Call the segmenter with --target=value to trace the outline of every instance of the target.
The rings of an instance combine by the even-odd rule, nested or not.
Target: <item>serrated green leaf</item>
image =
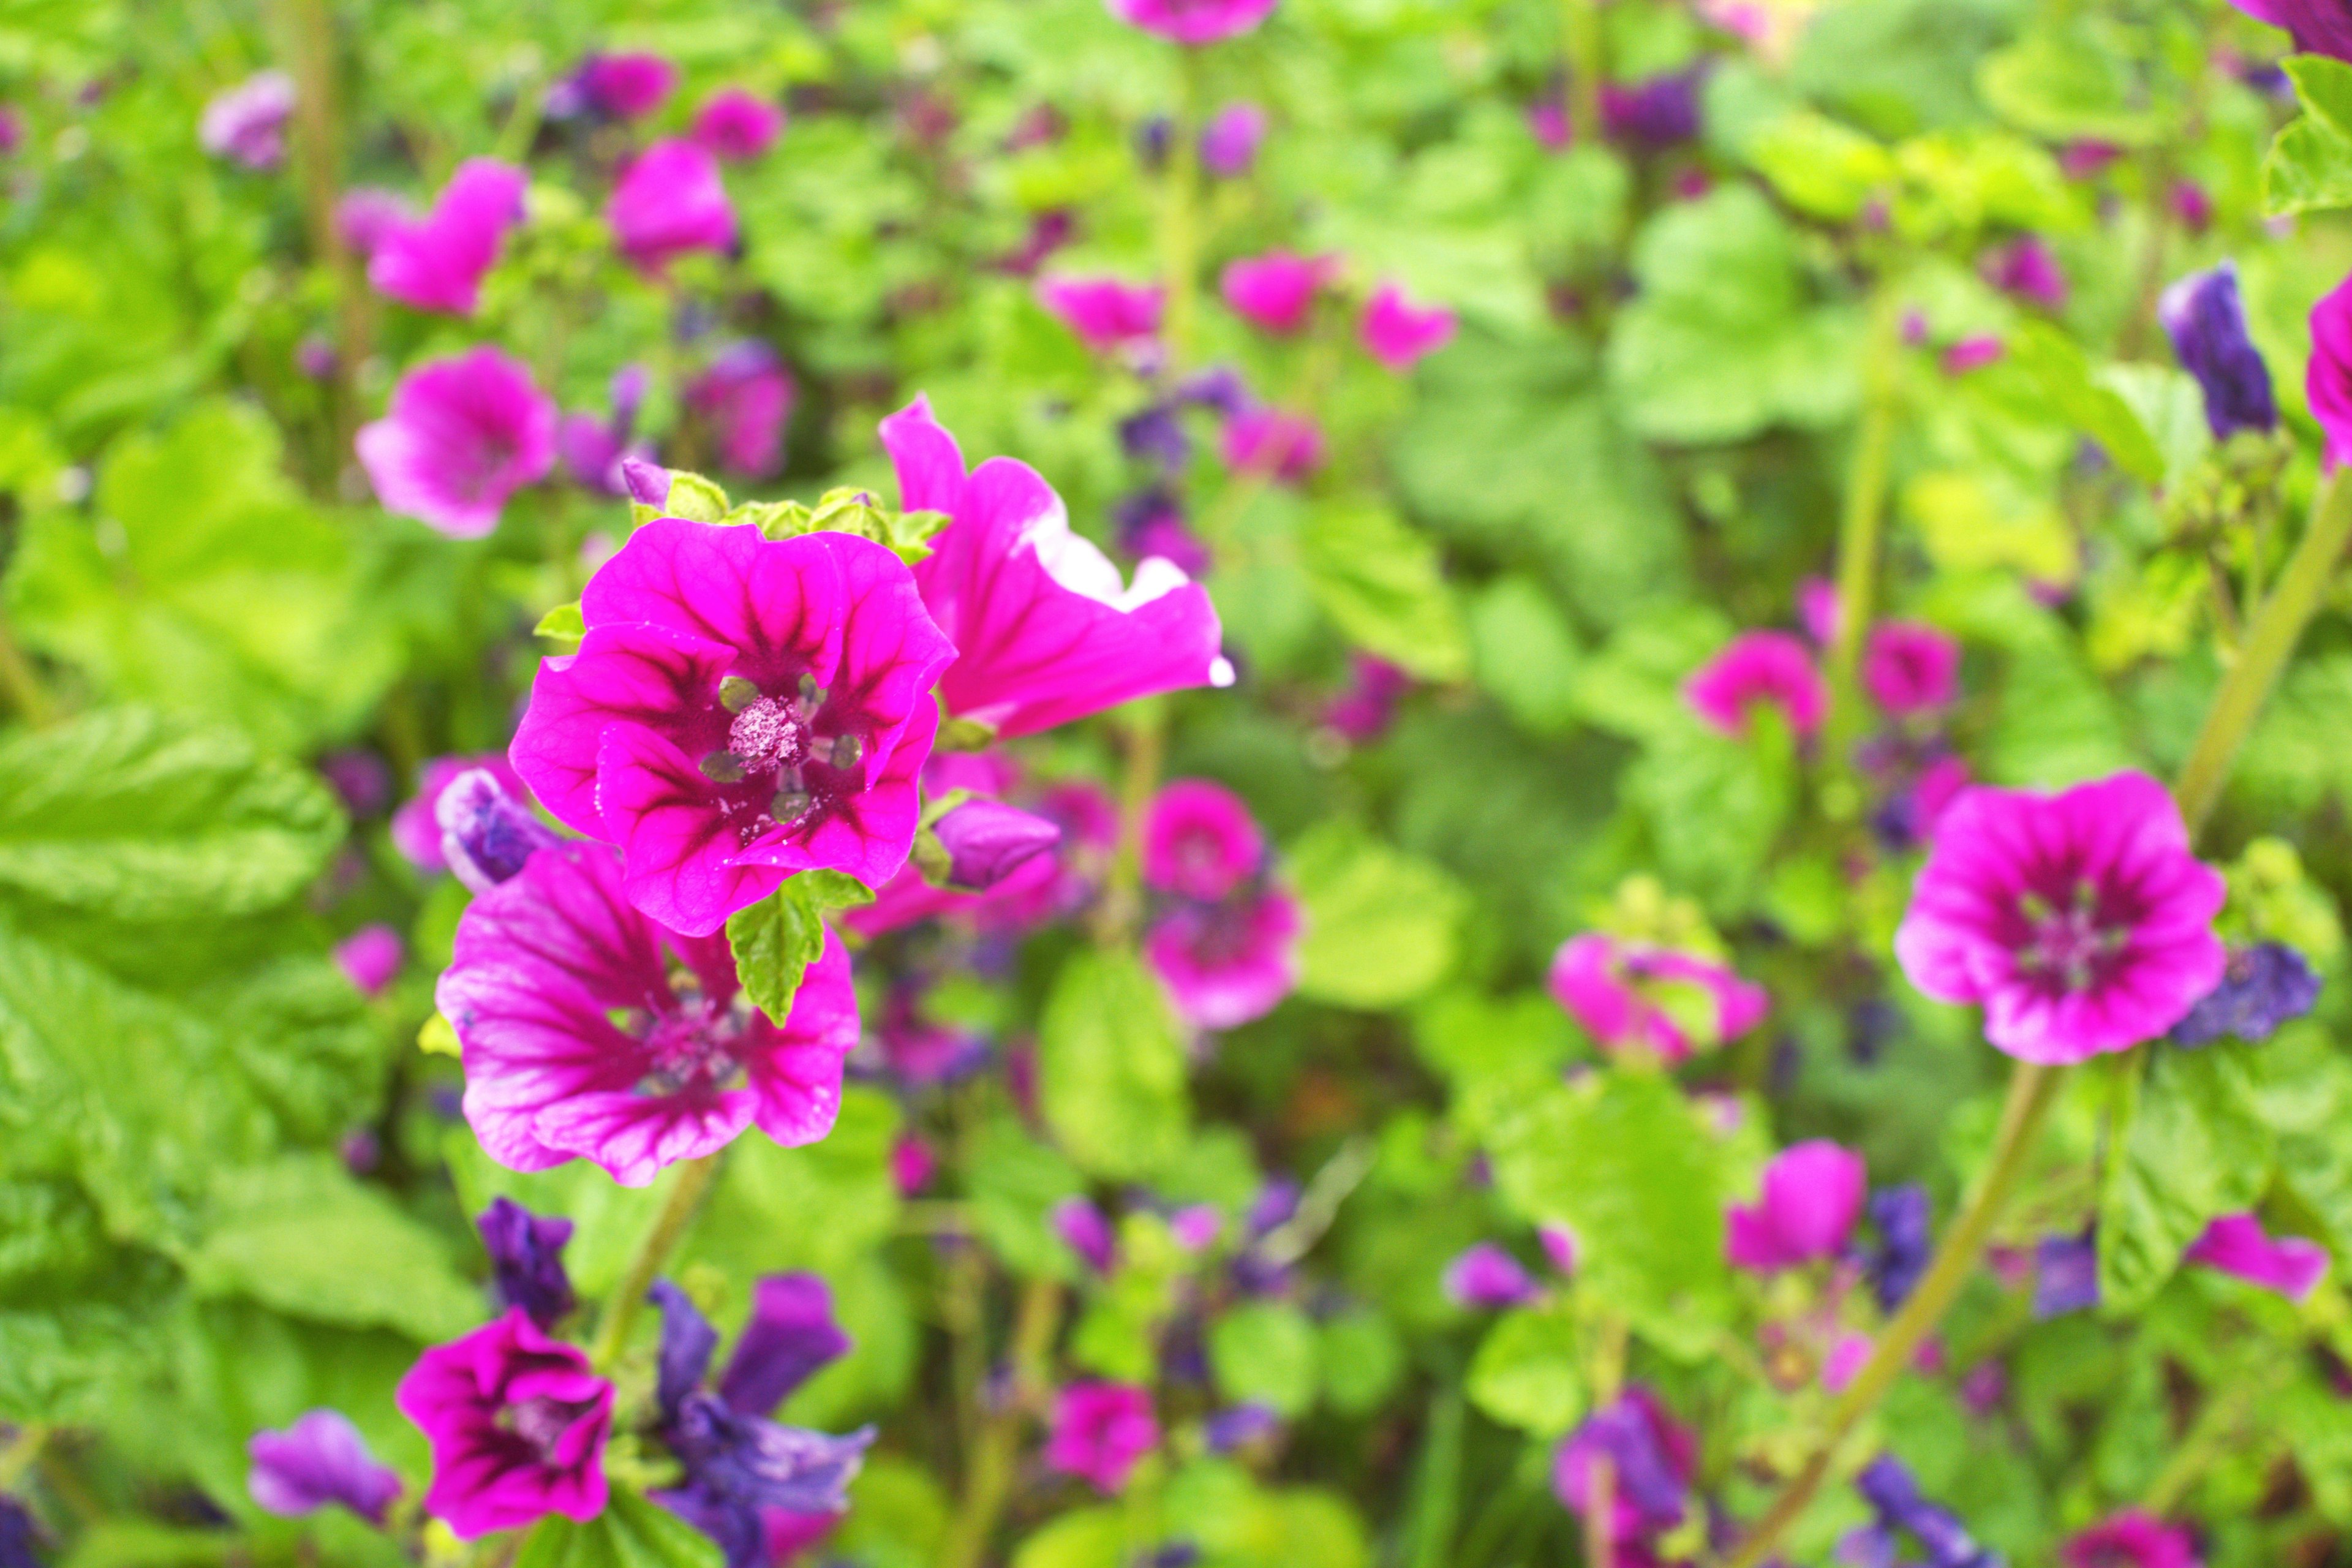
[[[1181,1157],[1189,1141],[1190,1110],[1183,1046],[1166,999],[1138,957],[1131,952],[1087,951],[1070,957],[1057,975],[1041,1020],[1038,1045],[1039,1102],[1046,1121],[1065,1151],[1089,1174],[1118,1180],[1146,1177]]]
[[[2101,1307],[2108,1312],[2130,1311],[2145,1303],[2174,1271],[2182,1251],[2216,1216],[2250,1208],[2269,1182],[2275,1140],[2261,1109],[2252,1047],[2227,1042],[2188,1052],[2159,1045],[2152,1046],[2126,1122],[2118,1133],[2100,1196],[2097,1235]]]
[[[1339,503],[1317,509],[1300,537],[1301,559],[1317,602],[1355,643],[1428,679],[1448,681],[1462,679],[1468,670],[1468,648],[1457,605],[1444,579],[1434,543],[1381,508],[1358,503]]]
[[[2061,416],[2083,434],[2098,442],[2118,467],[2150,485],[2164,481],[2166,459],[2129,402],[2117,392],[2095,381],[2087,358],[2071,338],[2047,322],[2022,322],[2009,340],[2010,353],[2036,379]]]
[[[1320,826],[1291,848],[1286,866],[1304,909],[1298,994],[1315,999],[1369,1010],[1391,1007],[1412,1001],[1445,978],[1455,963],[1457,929],[1470,904],[1466,891],[1441,868],[1381,843],[1345,821]]]
[[[765,900],[729,917],[725,930],[744,994],[773,1022],[786,1022],[807,966],[823,954],[825,942],[824,913],[871,902],[872,891],[841,872],[818,869],[793,874]]]
[[[731,509],[725,490],[715,481],[694,472],[674,469],[669,472],[669,486],[664,504],[658,509],[638,502],[632,502],[632,527],[640,527],[658,517],[674,517],[694,521],[716,524],[727,517]]]
[[[2352,205],[2352,138],[2315,116],[2307,114],[2282,128],[2263,159],[2261,171],[2262,203],[2266,216],[2282,216]]]

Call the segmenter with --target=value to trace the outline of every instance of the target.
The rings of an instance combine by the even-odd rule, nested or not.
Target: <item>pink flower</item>
[[[495,530],[506,501],[515,489],[545,477],[555,461],[557,410],[553,401],[541,394],[524,364],[492,346],[480,346],[456,356],[425,363],[410,371],[397,384],[386,416],[361,427],[354,439],[357,455],[385,510],[411,517],[452,538],[478,538]]]
[[[935,552],[914,569],[923,601],[957,652],[940,686],[949,713],[988,725],[1006,738],[1040,731],[1144,696],[1196,686],[1230,684],[1231,669],[1219,652],[1222,630],[1207,593],[1160,557],[1142,562],[1129,584],[1095,545],[1071,531],[1062,501],[1032,468],[1006,458],[991,458],[967,473],[960,449],[921,398],[882,422],[882,440],[895,465],[904,508],[944,511],[955,521],[932,540]]]
[[[1200,153],[1203,167],[1212,174],[1224,179],[1246,175],[1255,163],[1268,125],[1265,110],[1252,102],[1236,102],[1219,110],[1204,125],[1200,135]]]
[[[443,794],[471,770],[486,769],[507,794],[527,803],[531,798],[502,752],[475,754],[453,754],[432,758],[420,768],[418,790],[395,811],[389,825],[393,843],[403,856],[421,870],[436,873],[446,868],[437,809]]]
[[[371,997],[380,994],[397,973],[404,956],[404,944],[399,935],[391,926],[373,922],[361,928],[332,949],[332,960],[357,989]]]
[[[1362,745],[1378,740],[1392,723],[1398,701],[1411,687],[1410,673],[1380,658],[1359,652],[1350,657],[1350,683],[1326,706],[1322,721],[1352,743]]]
[[[2127,1508],[2072,1537],[2060,1547],[2059,1559],[2065,1568],[2200,1568],[2200,1560],[2188,1530],[2165,1522],[2138,1508]]]
[[[1988,280],[1995,287],[2053,312],[2063,309],[2068,294],[2067,281],[2053,254],[2040,237],[2029,235],[2021,237],[1987,259],[1985,267]]]
[[[1447,1265],[1441,1280],[1444,1294],[1454,1305],[1468,1309],[1500,1309],[1524,1304],[1540,1293],[1524,1267],[1497,1243],[1480,1242],[1463,1251]]]
[[[1562,1223],[1538,1226],[1537,1234],[1539,1244],[1552,1268],[1563,1277],[1572,1276],[1576,1271],[1579,1257],[1578,1242],[1573,1230]]]
[[[478,897],[459,921],[452,963],[438,981],[436,1004],[458,1035],[467,1083],[462,1110],[487,1153],[507,1168],[532,1172],[587,1157],[625,1186],[646,1186],[664,1166],[716,1152],[753,1124],[785,1147],[814,1142],[830,1131],[839,1107],[843,1061],[858,1040],[859,1022],[845,951],[829,933],[822,956],[810,965],[782,1028],[740,1000],[734,965],[724,938],[683,936],[644,917],[625,898],[620,857],[610,847],[573,841],[537,853],[520,874]]]
[[[1727,1212],[1727,1255],[1736,1267],[1759,1272],[1769,1272],[1833,1257],[1842,1250],[1860,1216],[1868,1184],[1863,1157],[1831,1142],[1818,1140],[1794,1144],[1772,1158],[1764,1171],[1760,1201],[1754,1205],[1733,1205]]]
[[[1107,1496],[1122,1490],[1135,1465],[1159,1444],[1160,1435],[1147,1390],[1130,1384],[1083,1380],[1065,1386],[1057,1394],[1043,1460],[1050,1469],[1084,1479]]]
[[[1236,414],[1224,425],[1221,453],[1227,467],[1236,472],[1259,472],[1284,483],[1297,483],[1320,468],[1325,457],[1325,441],[1319,426],[1310,416],[1270,407],[1252,407]]]
[[[1526,120],[1529,132],[1548,152],[1564,151],[1573,142],[1573,127],[1563,104],[1555,100],[1547,99],[1529,104],[1526,112]]]
[[[1912,984],[1938,1001],[1982,1005],[1990,1043],[2020,1059],[2056,1066],[2128,1047],[2163,1034],[2222,979],[2228,955],[2210,926],[2225,898],[2223,879],[2194,858],[2179,809],[2162,785],[2142,773],[2124,773],[2053,795],[1978,786],[1963,791],[1942,816],[1894,945]]]
[[[1810,576],[1801,581],[1797,592],[1797,606],[1799,618],[1808,636],[1820,647],[1826,649],[1834,644],[1840,623],[1839,602],[1836,588],[1827,578]]]
[[[1862,1333],[1847,1332],[1837,1337],[1822,1364],[1821,1378],[1822,1388],[1832,1394],[1843,1393],[1866,1364],[1874,1347],[1872,1340]]]
[[[773,1568],[787,1568],[799,1555],[824,1542],[847,1515],[844,1513],[813,1513],[772,1507],[761,1510],[767,1551],[766,1562]]]
[[[1296,987],[1300,972],[1297,944],[1303,923],[1297,901],[1286,891],[1270,886],[1239,890],[1218,904],[1182,904],[1163,916],[1146,935],[1144,955],[1161,981],[1179,1016],[1197,1029],[1233,1028],[1267,1014]]]
[[[2352,277],[2316,302],[2309,318],[2314,348],[2306,370],[2306,394],[2311,414],[2321,427],[2324,438],[2324,464],[2329,471],[2352,458]]]
[[[2352,62],[2352,11],[2347,11],[2340,0],[2231,0],[2238,9],[2260,21],[2290,32],[2296,51],[2326,55]]]
[[[784,110],[738,86],[720,89],[707,99],[695,116],[691,132],[693,139],[722,161],[754,159],[768,151],[782,130],[786,119]]]
[[[2183,1254],[2184,1260],[2217,1269],[2300,1301],[2315,1288],[2328,1268],[2329,1256],[2325,1246],[2300,1237],[2270,1237],[2256,1215],[2245,1213],[2217,1217]]]
[[[797,397],[797,384],[769,344],[755,340],[737,342],[719,353],[684,390],[685,405],[711,428],[720,463],[730,470],[754,479],[771,478],[782,465],[782,436]]]
[[[675,88],[678,69],[661,57],[647,53],[594,54],[583,62],[575,78],[579,91],[591,107],[608,117],[633,121],[656,111]]]
[[[459,166],[423,219],[383,211],[359,213],[362,223],[377,226],[376,241],[369,251],[368,279],[378,291],[420,310],[470,316],[478,307],[481,280],[496,260],[505,232],[522,220],[528,177],[521,169],[488,159],[471,159]]]
[[[1676,950],[1621,944],[1606,935],[1589,932],[1570,939],[1557,951],[1548,980],[1553,997],[1603,1049],[1613,1051],[1632,1045],[1654,1052],[1669,1064],[1680,1063],[1698,1048],[1712,1048],[1742,1035],[1760,1022],[1769,1005],[1767,992],[1719,964]]]
[[[207,153],[226,158],[254,171],[274,170],[285,161],[284,129],[296,105],[296,89],[293,79],[284,72],[272,69],[257,73],[238,85],[216,94],[205,105],[199,119],[198,141]]]
[[[1947,348],[1941,358],[1941,367],[1947,374],[1957,377],[1998,362],[2005,353],[2002,340],[1990,334],[1979,334],[1958,340]]]
[[[1958,695],[1958,672],[1961,651],[1958,641],[1937,628],[1913,622],[1888,621],[1873,627],[1868,637],[1862,677],[1864,689],[1889,714],[1901,717],[1936,710],[1950,704]]]
[[[1100,354],[1148,344],[1155,341],[1160,329],[1165,290],[1159,285],[1132,285],[1112,278],[1046,275],[1034,285],[1038,304],[1074,331],[1089,349]]]
[[[1143,879],[1149,887],[1211,902],[1225,896],[1257,869],[1265,858],[1265,841],[1246,805],[1230,791],[1207,781],[1182,778],[1166,785],[1153,801],[1144,824],[1141,853]]]
[[[1225,267],[1221,282],[1222,297],[1234,310],[1263,330],[1280,335],[1293,335],[1306,326],[1318,290],[1337,275],[1338,261],[1330,257],[1306,258],[1279,248],[1260,258],[1238,260]]]
[[[939,1161],[929,1145],[918,1134],[903,1131],[894,1142],[889,1153],[889,1167],[894,1188],[901,1198],[910,1198],[919,1194],[937,1172]]]
[[[1600,1458],[1611,1459],[1612,1475],[1611,1534],[1622,1552],[1641,1552],[1637,1561],[1651,1562],[1644,1543],[1651,1537],[1680,1525],[1686,1514],[1689,1483],[1696,1469],[1697,1444],[1691,1431],[1675,1422],[1648,1389],[1635,1384],[1614,1404],[1589,1415],[1555,1453],[1553,1492],[1570,1510],[1582,1515],[1591,1504],[1592,1465]]]
[[[592,1372],[587,1357],[575,1347],[548,1339],[519,1308],[449,1344],[427,1349],[395,1390],[395,1404],[425,1434],[432,1450],[433,1478],[423,1506],[463,1540],[526,1525],[551,1512],[584,1522],[604,1509],[608,1486],[601,1465],[612,1419],[614,1387]]]
[[[605,216],[623,255],[642,270],[658,274],[673,258],[698,248],[724,252],[736,244],[737,222],[711,152],[692,141],[668,140],[654,142],[626,166],[606,203]]]
[[[361,186],[346,191],[337,201],[334,216],[337,232],[346,247],[361,257],[372,257],[374,251],[400,227],[414,221],[414,216],[404,199],[393,192],[377,187]]]
[[[867,939],[939,915],[950,915],[988,931],[1018,931],[1077,912],[1092,896],[1116,845],[1118,832],[1118,810],[1097,786],[1081,782],[1050,787],[1033,799],[1038,816],[1054,825],[1061,837],[1054,850],[1025,860],[983,893],[931,886],[911,863],[880,890],[873,903],[844,912],[843,925]],[[1010,773],[1000,782],[973,783],[958,764],[980,760],[961,752],[935,755],[922,775],[925,793],[934,798],[952,788],[969,788],[984,793],[1010,788]]]
[[[1768,630],[1744,632],[1689,678],[1683,688],[1685,699],[1706,725],[1728,736],[1745,735],[1750,705],[1765,701],[1780,708],[1791,730],[1801,738],[1816,732],[1827,713],[1827,688],[1803,642],[1790,633]]]
[[[653,919],[688,936],[707,935],[802,868],[835,868],[877,888],[898,872],[911,847],[919,810],[915,779],[932,745],[939,715],[929,690],[955,652],[925,609],[905,563],[881,544],[835,531],[770,542],[752,525],[719,527],[665,517],[643,526],[588,582],[582,602],[586,632],[577,654],[543,660],[510,753],[517,771],[557,819],[625,850],[628,899]]]
[[[1278,0],[1107,0],[1111,14],[1121,21],[1168,40],[1190,47],[1217,42],[1255,30],[1274,10]]]
[[[1454,312],[1441,305],[1422,308],[1412,305],[1395,283],[1383,283],[1373,294],[1361,318],[1360,333],[1364,347],[1388,369],[1401,373],[1411,369],[1421,358],[1442,349],[1453,341],[1458,326]]]

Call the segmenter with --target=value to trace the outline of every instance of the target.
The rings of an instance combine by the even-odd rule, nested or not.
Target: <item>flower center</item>
[[[508,1405],[499,1412],[498,1424],[529,1445],[541,1462],[551,1461],[562,1436],[592,1405],[587,1402],[569,1402],[543,1395]]]
[[[730,729],[729,748],[747,774],[796,764],[807,755],[811,738],[807,722],[795,703],[776,698],[761,696],[737,713]]]
[[[2020,900],[2020,910],[2030,930],[2018,961],[2028,973],[2057,982],[2066,992],[2079,993],[2090,990],[2104,962],[2120,951],[2129,938],[2127,930],[2103,926],[2097,919],[2095,889],[2087,881],[2076,883],[2073,903],[2062,909],[2035,894],[2028,893]]]
[[[658,1016],[645,1037],[654,1063],[638,1086],[646,1092],[663,1095],[722,1089],[740,1070],[735,1049],[739,1031],[733,1016],[704,1001],[688,998],[677,1011]]]

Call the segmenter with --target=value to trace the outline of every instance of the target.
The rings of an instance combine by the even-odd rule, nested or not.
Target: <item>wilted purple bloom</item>
[[[1278,1413],[1261,1402],[1248,1401],[1213,1413],[1203,1424],[1203,1439],[1211,1452],[1222,1454],[1230,1452],[1275,1431],[1279,1426]]]
[[[1883,1310],[1891,1313],[1908,1296],[1925,1272],[1932,1253],[1931,1203],[1924,1187],[1908,1184],[1880,1189],[1870,1195],[1865,1207],[1878,1242],[1865,1253],[1865,1266]]]
[[[1090,1201],[1075,1195],[1054,1205],[1050,1217],[1056,1235],[1097,1273],[1109,1273],[1116,1261],[1115,1239],[1108,1220]]]
[[[2266,942],[2231,953],[2220,985],[2196,1004],[2166,1037],[2176,1046],[2196,1047],[2227,1037],[2255,1043],[2268,1039],[2281,1024],[2308,1013],[2315,1004],[2321,983],[2299,952],[2283,943]]]
[[[2340,60],[2352,61],[2352,8],[2342,0],[2231,0],[2237,8],[2258,20],[2290,32],[2296,51],[2330,56]]]
[[[1523,1266],[1498,1244],[1482,1241],[1465,1250],[1447,1265],[1441,1279],[1444,1295],[1456,1306],[1472,1309],[1497,1309],[1520,1305],[1536,1298],[1539,1291]]]
[[[1061,827],[1045,817],[994,800],[975,798],[946,813],[933,829],[950,859],[950,883],[956,888],[980,892],[993,887],[1037,856],[1049,852],[1062,838]]]
[[[721,160],[737,161],[759,157],[772,146],[785,125],[785,110],[738,86],[720,89],[704,101],[694,119],[691,133],[695,140]]]
[[[2068,284],[2053,251],[2038,236],[2022,236],[1990,257],[1986,263],[1987,279],[1994,287],[2052,311],[2063,309],[2068,296]]]
[[[2078,1236],[2054,1235],[2043,1237],[2036,1245],[2036,1268],[2032,1310],[2038,1320],[2095,1307],[2100,1300],[2095,1232],[2087,1231]]]
[[[2201,391],[2206,419],[2216,440],[2243,429],[2267,431],[2276,427],[2278,416],[2267,366],[2250,338],[2233,262],[2226,260],[2208,271],[2188,275],[2164,290],[2158,311],[2182,365],[2196,378]]]
[[[284,129],[295,108],[296,89],[293,79],[285,72],[274,69],[259,72],[236,86],[216,94],[205,105],[198,125],[199,142],[206,152],[257,171],[274,170],[285,157]]]
[[[1699,92],[1701,75],[1696,70],[1658,76],[1627,88],[1606,82],[1601,86],[1600,103],[1603,129],[1610,136],[1651,147],[1664,147],[1696,138],[1701,127]]]
[[[398,933],[389,925],[374,923],[363,926],[332,948],[332,960],[355,987],[369,997],[380,994],[397,973],[404,956],[404,944]]]
[[[698,248],[724,252],[735,245],[738,226],[713,154],[698,143],[680,139],[655,142],[626,166],[607,201],[605,216],[623,255],[643,270],[657,275],[673,258]]]
[[[2314,1289],[2326,1272],[2330,1256],[2324,1246],[2301,1237],[2270,1237],[2256,1215],[2244,1213],[2216,1217],[2183,1254],[2183,1261],[2214,1268],[2300,1301]]]
[[[383,506],[454,538],[478,538],[492,532],[511,492],[545,476],[554,463],[556,408],[539,390],[526,365],[487,345],[412,369],[397,384],[386,416],[361,427],[354,441],[357,453]]]
[[[748,339],[725,348],[684,390],[685,405],[709,426],[722,467],[752,479],[770,478],[782,467],[782,434],[797,397],[797,383],[769,343]]]
[[[1203,126],[1200,138],[1201,164],[1214,176],[1231,178],[1246,174],[1254,164],[1267,127],[1266,112],[1252,102],[1236,102],[1219,110]]]
[[[477,1227],[492,1264],[494,1290],[503,1308],[520,1309],[540,1329],[550,1330],[574,1308],[576,1298],[562,1257],[575,1226],[568,1217],[535,1215],[510,1199],[500,1195],[477,1219]]]
[[[1131,458],[1156,462],[1165,468],[1181,469],[1189,460],[1192,444],[1171,404],[1155,404],[1118,422],[1118,432],[1123,451]]]
[[[267,1512],[285,1517],[301,1517],[334,1503],[379,1526],[403,1486],[397,1473],[375,1460],[354,1426],[339,1412],[324,1408],[309,1411],[284,1431],[257,1431],[247,1446],[252,1463],[247,1485],[254,1502]],[[6,1561],[5,1548],[0,1548],[0,1563]]]
[[[505,233],[523,217],[528,176],[520,168],[479,157],[461,164],[422,220],[401,214],[378,214],[371,220],[383,226],[369,251],[368,279],[377,290],[421,310],[470,316],[478,306],[481,281],[496,259]]]
[[[594,54],[583,62],[574,79],[583,99],[593,110],[617,120],[639,119],[656,110],[675,88],[678,73],[675,66],[660,57],[647,53]]]

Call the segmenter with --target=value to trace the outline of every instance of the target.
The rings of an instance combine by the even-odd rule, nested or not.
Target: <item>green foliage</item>
[[[1300,993],[1319,1001],[1368,1009],[1396,1007],[1423,994],[1445,977],[1455,961],[1457,928],[1467,910],[1467,895],[1454,879],[1426,861],[1395,851],[1342,822],[1318,827],[1292,848],[1287,863],[1304,909],[1306,930],[1300,947]]]
[[[530,1530],[515,1558],[517,1568],[713,1568],[723,1560],[716,1542],[667,1510],[625,1489],[614,1487],[605,1509],[586,1523],[576,1523],[559,1515],[550,1515]]]
[[[1318,508],[1300,537],[1302,565],[1317,602],[1356,643],[1428,679],[1456,680],[1467,672],[1468,653],[1459,611],[1442,577],[1435,547],[1388,512],[1367,507]]]
[[[1255,1401],[1286,1418],[1297,1418],[1314,1402],[1318,1382],[1318,1338],[1311,1322],[1297,1307],[1276,1300],[1243,1304],[1221,1317],[1210,1331],[1208,1345],[1211,1366],[1220,1393],[1232,1402]]]
[[[808,965],[822,956],[826,942],[824,913],[871,902],[873,893],[852,878],[835,871],[810,870],[793,874],[770,897],[730,916],[726,924],[727,938],[745,994],[772,1020],[781,1025],[786,1020]]]
[[[2101,1303],[2108,1310],[2129,1311],[2141,1305],[2168,1278],[2184,1249],[2215,1216],[2249,1208],[2268,1182],[2276,1140],[2263,1114],[2255,1059],[2247,1047],[2224,1042],[2193,1052],[2157,1048],[2147,1057],[2143,1078],[2125,1078],[2115,1149],[2099,1200],[2098,1247]]]
[[[2284,63],[2305,113],[2280,132],[2262,166],[2263,208],[2273,216],[2352,205],[2352,65],[2316,54],[2294,56]]]
[[[1183,1152],[1189,1112],[1182,1043],[1158,986],[1134,954],[1118,952],[1091,952],[1069,958],[1056,979],[1038,1028],[1039,1100],[1048,1125],[1070,1158],[1091,1175],[1118,1178],[1146,1177],[1166,1167]]]
[[[1588,1401],[1588,1381],[1579,1357],[1581,1337],[1573,1318],[1559,1306],[1513,1308],[1497,1319],[1484,1337],[1467,1373],[1466,1390],[1472,1402],[1489,1418],[1547,1440],[1568,1432],[1582,1415]]]

